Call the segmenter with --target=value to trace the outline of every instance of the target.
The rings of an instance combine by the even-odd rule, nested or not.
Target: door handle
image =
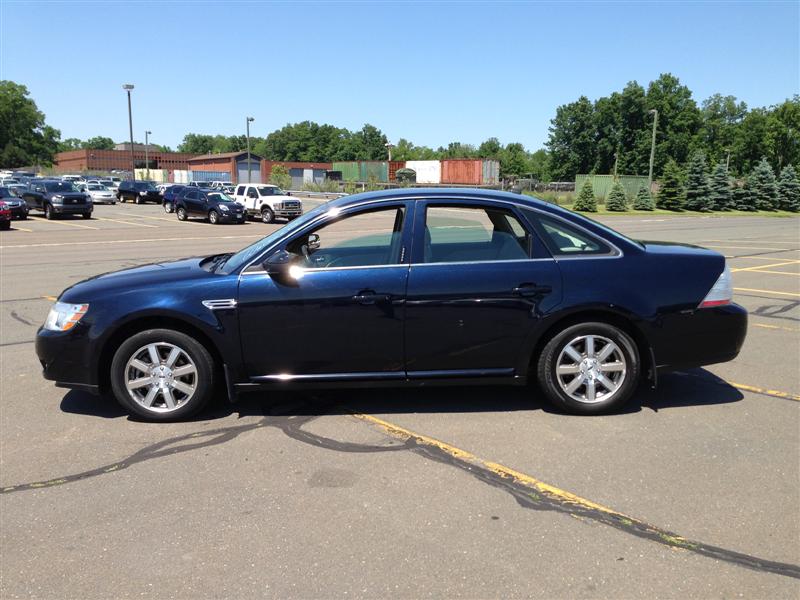
[[[530,297],[548,294],[552,292],[552,287],[548,285],[538,285],[534,283],[524,283],[512,289],[512,294],[524,297]]]
[[[371,305],[390,302],[392,298],[390,294],[377,294],[371,290],[364,290],[352,297],[353,301],[362,305]]]

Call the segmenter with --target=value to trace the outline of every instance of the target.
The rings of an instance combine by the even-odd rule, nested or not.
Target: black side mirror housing
[[[268,275],[279,278],[287,276],[290,267],[295,258],[294,255],[285,250],[280,250],[269,257],[261,264]]]

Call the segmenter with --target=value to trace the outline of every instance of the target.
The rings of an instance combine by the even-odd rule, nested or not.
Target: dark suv
[[[26,191],[21,195],[27,204],[29,209],[35,209],[43,211],[47,219],[53,219],[62,214],[80,214],[85,218],[91,218],[93,207],[91,197],[79,191],[72,183],[54,180],[33,180]]]
[[[117,191],[117,199],[122,202],[131,201],[138,204],[144,203],[148,201],[161,203],[162,198],[152,181],[133,181],[129,180],[121,182]]]
[[[191,217],[198,217],[207,218],[211,224],[217,224],[225,222],[244,223],[245,219],[244,207],[225,194],[215,190],[209,190],[193,187],[186,187],[180,194],[175,202],[175,211],[179,220],[184,221]]]

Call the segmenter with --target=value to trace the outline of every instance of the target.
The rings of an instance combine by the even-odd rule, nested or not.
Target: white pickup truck
[[[236,187],[234,195],[234,200],[245,207],[247,215],[260,218],[264,223],[272,223],[277,218],[284,218],[290,221],[302,214],[303,210],[301,201],[285,192],[275,185],[265,184],[241,184]]]

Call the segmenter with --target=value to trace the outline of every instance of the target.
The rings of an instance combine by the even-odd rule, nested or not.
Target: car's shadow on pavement
[[[534,385],[524,387],[475,385],[471,386],[407,388],[387,388],[295,391],[281,390],[243,394],[234,405],[219,395],[208,408],[187,421],[194,422],[221,419],[236,413],[239,417],[273,415],[306,414],[346,414],[354,412],[385,414],[400,413],[469,413],[541,410],[557,414],[561,412],[545,401],[541,391]],[[657,411],[669,409],[726,404],[740,401],[744,397],[742,393],[722,379],[703,369],[661,375],[656,390],[643,383],[628,405],[616,414],[621,416],[646,410]],[[60,407],[63,412],[105,418],[120,418],[128,415],[110,395],[97,396],[84,392],[72,390],[63,397]],[[135,422],[140,419],[127,417]]]

